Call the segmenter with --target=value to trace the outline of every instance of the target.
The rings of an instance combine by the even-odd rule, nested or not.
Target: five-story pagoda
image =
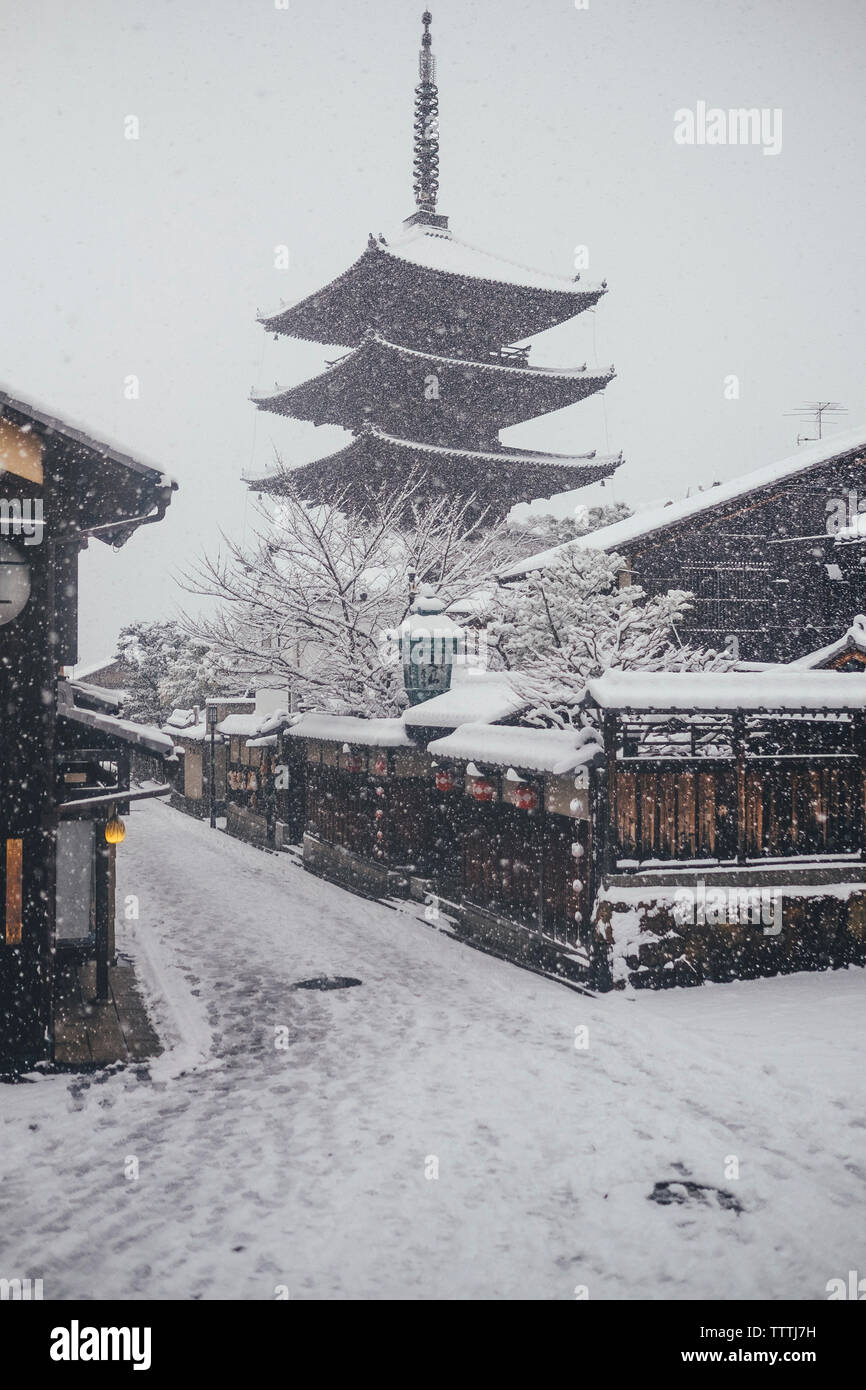
[[[393,242],[370,235],[366,250],[346,272],[311,296],[259,321],[274,333],[350,349],[323,373],[296,386],[252,396],[257,408],[317,424],[337,424],[353,432],[352,442],[337,452],[275,475],[246,480],[253,489],[278,494],[290,483],[310,502],[342,496],[342,505],[362,513],[377,491],[400,488],[410,474],[420,480],[419,501],[444,495],[465,499],[474,494],[490,522],[505,516],[514,504],[580,487],[612,474],[622,457],[566,456],[506,447],[499,442],[499,430],[561,408],[603,389],[615,373],[577,368],[541,368],[528,365],[529,348],[513,345],[569,319],[598,303],[606,288],[534,272],[471,247],[452,234],[446,217],[438,212],[438,96],[430,31],[431,15],[426,11],[415,100],[414,181],[416,209]]]

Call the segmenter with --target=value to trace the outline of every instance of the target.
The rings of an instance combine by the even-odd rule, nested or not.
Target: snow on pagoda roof
[[[593,478],[608,476],[622,464],[622,454],[597,456],[595,451],[573,455],[563,455],[502,446],[496,450],[475,450],[406,439],[391,435],[373,424],[365,424],[361,431],[343,448],[330,455],[297,466],[298,471],[326,461],[339,459],[368,438],[376,439],[390,446],[418,453],[469,459],[484,463],[515,464],[523,463],[565,469],[590,462]],[[291,473],[294,469],[255,477],[244,474],[243,480],[250,486],[266,484]]]
[[[416,747],[408,735],[402,719],[396,718],[367,718],[311,712],[302,716],[286,733],[290,737],[344,743],[361,746],[390,747]]]
[[[499,572],[499,578],[506,580],[545,568],[566,550],[572,547],[611,551],[626,547],[680,522],[685,521],[750,494],[789,480],[838,458],[866,449],[866,427],[861,427],[817,442],[776,463],[748,473],[702,492],[666,505],[649,508],[623,520],[516,562]]]
[[[819,669],[835,657],[852,650],[866,654],[866,616],[858,614],[845,634],[831,643],[787,664],[788,668],[804,670]]]
[[[324,382],[344,371],[349,364],[370,350],[371,346],[382,348],[388,352],[446,366],[464,372],[469,368],[477,370],[503,374],[524,381],[540,380],[545,378],[569,381],[602,381],[607,385],[616,375],[613,365],[606,369],[589,370],[585,363],[581,367],[567,368],[536,366],[525,363],[511,363],[447,356],[391,342],[380,333],[370,330],[361,343],[329,366],[326,370],[289,387],[278,387],[260,392],[252,391],[250,397],[251,401],[261,408],[280,399],[303,391],[319,382]]]
[[[583,284],[580,280],[552,275],[491,254],[456,237],[450,229],[416,223],[400,232],[395,238],[380,245],[381,251],[394,258],[436,272],[528,288],[581,295],[605,292],[606,284],[593,285]]]
[[[434,227],[419,223],[402,229],[393,239],[374,241],[351,266],[322,289],[293,303],[282,303],[276,311],[258,314],[258,321],[266,325],[275,324],[284,315],[312,301],[319,301],[325,293],[355,278],[374,257],[383,256],[394,262],[455,278],[550,293],[570,295],[576,298],[601,297],[607,290],[606,282],[595,284],[582,282],[579,276],[572,279],[549,274],[494,255],[457,238],[450,229]]]
[[[592,761],[602,750],[601,740],[595,731],[587,730],[578,731],[544,730],[484,723],[466,723],[453,732],[428,744],[428,751],[434,758],[445,757],[463,760],[473,760],[492,765],[554,775],[567,773]]]
[[[669,711],[691,713],[700,711],[775,710],[785,711],[866,709],[866,681],[853,680],[850,674],[834,672],[795,673],[790,666],[755,673],[731,672],[610,672],[588,683],[590,698],[601,708],[628,711]]]
[[[528,702],[517,693],[504,672],[491,672],[455,667],[452,677],[452,685],[449,690],[406,710],[403,717],[405,725],[410,727],[455,729],[462,724],[479,722],[492,723],[511,717],[526,708]]]

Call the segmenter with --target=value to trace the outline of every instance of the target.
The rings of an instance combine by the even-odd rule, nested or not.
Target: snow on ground
[[[119,896],[138,894],[141,916],[125,942],[149,982],[155,1017],[173,1046],[153,1065],[82,1077],[56,1076],[0,1090],[0,1179],[4,1191],[0,1275],[44,1278],[45,1298],[271,1298],[285,1284],[292,1298],[571,1299],[582,1284],[592,1299],[825,1298],[826,1281],[866,1267],[862,1026],[866,973],[860,969],[682,991],[589,998],[458,944],[435,928],[311,877],[286,856],[267,855],[155,802],[136,806],[119,860]],[[734,1194],[743,1212],[694,1203],[661,1205],[647,1199],[656,1182],[671,1179],[711,1184]],[[361,987],[329,992],[291,989],[293,982],[325,974],[358,977]],[[123,1176],[130,1156],[139,1160],[138,1180]],[[578,1027],[589,1028],[588,1048],[574,1047]],[[278,1027],[288,1028],[288,1048],[274,1046]]]

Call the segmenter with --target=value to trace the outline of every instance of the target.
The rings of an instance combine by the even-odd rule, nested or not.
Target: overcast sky
[[[411,210],[412,111],[422,0],[290,0],[282,10],[271,0],[0,0],[0,125],[2,136],[0,382],[160,463],[181,482],[165,522],[140,532],[117,554],[94,541],[82,561],[81,658],[110,655],[119,625],[133,618],[171,616],[179,597],[171,577],[224,530],[237,537],[250,521],[241,472],[266,467],[276,447],[290,463],[328,453],[342,434],[257,413],[247,398],[251,387],[292,382],[320,370],[328,349],[268,338],[254,316],[309,292],[342,271],[361,253],[369,231],[389,234]],[[799,423],[784,413],[804,400],[828,396],[850,407],[845,427],[866,423],[863,242],[866,223],[866,102],[863,75],[866,5],[858,0],[590,0],[586,11],[570,0],[435,0],[433,30],[440,94],[442,210],[458,236],[510,259],[570,277],[576,244],[590,248],[586,279],[607,279],[610,291],[596,310],[535,340],[534,362],[615,366],[619,376],[604,395],[504,433],[504,442],[567,452],[623,450],[627,463],[595,498],[645,503],[764,465],[793,451]],[[773,157],[757,146],[682,146],[674,142],[674,112],[698,104],[782,109],[782,149]],[[274,246],[290,246],[290,269],[274,270]],[[740,377],[740,400],[724,399],[728,374]],[[140,399],[124,399],[124,378],[140,378]],[[138,141],[123,135],[130,114],[141,123]]]

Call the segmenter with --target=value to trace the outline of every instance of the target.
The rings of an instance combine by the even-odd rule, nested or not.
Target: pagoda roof
[[[487,451],[437,445],[390,435],[374,424],[366,425],[343,449],[315,461],[275,474],[245,479],[249,488],[278,495],[289,487],[296,487],[302,496],[315,501],[349,491],[352,500],[363,509],[363,497],[395,481],[404,482],[416,464],[425,464],[419,487],[434,495],[478,495],[480,507],[507,512],[514,504],[579,488],[611,475],[622,464],[622,456],[597,456],[595,452],[569,456],[505,447]]]
[[[423,378],[431,371],[438,376],[450,374],[453,378],[433,408],[444,422],[454,411],[465,421],[467,396],[477,395],[479,378],[483,379],[483,414],[501,429],[564,407],[606,387],[615,374],[613,367],[601,372],[578,368],[535,367],[520,363],[446,356],[393,343],[374,330],[369,330],[360,344],[322,373],[292,387],[251,395],[258,408],[272,413],[322,423],[331,423],[357,427],[368,417],[372,402],[387,402],[388,412],[401,419],[416,413],[421,421],[429,419],[432,407],[412,382],[413,369]]]
[[[606,291],[606,284],[594,285],[546,274],[492,255],[457,238],[449,229],[415,222],[391,242],[370,238],[367,249],[345,272],[313,294],[274,313],[258,316],[265,329],[279,334],[355,348],[370,327],[380,328],[390,335],[418,340],[419,334],[441,332],[442,327],[462,320],[468,340],[511,342],[544,331],[594,305]]]

